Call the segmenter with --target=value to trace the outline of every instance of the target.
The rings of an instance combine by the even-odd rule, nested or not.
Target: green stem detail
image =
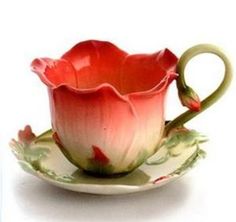
[[[233,72],[231,64],[228,58],[223,52],[222,50],[217,47],[213,45],[207,44],[201,44],[193,47],[189,49],[181,56],[177,66],[177,72],[179,76],[177,80],[177,86],[179,95],[184,92],[184,90],[188,87],[185,81],[184,75],[184,71],[186,66],[190,59],[199,54],[204,53],[212,53],[216,55],[223,60],[225,67],[224,79],[216,90],[201,102],[201,110],[197,112],[189,110],[180,115],[172,121],[167,124],[165,128],[165,134],[167,135],[170,131],[170,130],[174,128],[182,125],[190,120],[208,108],[216,102],[225,92],[229,86],[232,79],[232,72]]]

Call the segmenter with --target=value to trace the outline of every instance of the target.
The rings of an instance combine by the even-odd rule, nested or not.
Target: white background
[[[206,146],[208,156],[191,172],[176,182],[156,190],[125,196],[100,196],[81,194],[63,190],[49,185],[23,172],[18,166],[8,147],[8,143],[11,138],[16,136],[17,131],[29,123],[36,133],[40,133],[50,127],[50,120],[46,88],[30,70],[29,65],[34,58],[44,56],[57,58],[79,41],[90,39],[110,40],[129,53],[154,52],[168,46],[178,57],[189,47],[195,44],[208,42],[218,45],[225,49],[235,65],[236,55],[236,29],[235,25],[236,17],[234,1],[200,0],[196,1],[182,0],[175,1],[139,0],[132,1],[92,0],[83,1],[75,0],[39,0],[0,0],[0,137],[1,143],[0,152],[2,189],[1,194],[1,218],[3,222],[12,222],[19,221],[30,222],[119,221],[158,221],[165,222],[169,221],[182,222],[236,221],[235,208],[236,189],[235,176],[235,159],[236,153],[235,140],[235,101],[236,93],[234,81],[226,95],[214,106],[187,124],[187,125],[209,136],[210,141]],[[222,62],[214,55],[202,55],[192,60],[187,69],[189,84],[193,86],[202,98],[210,93],[219,83],[222,78],[224,68]],[[177,99],[175,84],[173,84],[169,92],[166,104],[166,117],[171,119],[184,110]]]

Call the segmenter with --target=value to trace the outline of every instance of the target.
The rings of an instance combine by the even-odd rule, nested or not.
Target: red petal
[[[153,54],[132,55],[128,56],[125,61],[122,67],[121,86],[122,92],[123,94],[135,92],[146,91],[151,89],[155,87],[161,83],[169,73],[174,73],[176,68],[177,61],[177,57],[167,49]]]
[[[135,92],[140,92],[150,90],[160,84],[170,72],[175,72],[178,59],[170,50],[166,49],[153,54],[145,54],[129,55],[125,52],[121,50],[111,43],[107,42],[91,40],[79,43],[66,53],[62,58],[71,62],[74,66],[77,72],[78,88],[82,89],[95,88],[103,83],[107,83],[113,86],[122,94],[127,94]]]
[[[18,133],[18,139],[19,141],[24,143],[26,144],[30,144],[36,137],[34,133],[33,133],[31,128],[28,124],[27,126],[25,126],[24,130],[20,130]]]
[[[49,58],[40,58],[34,60],[31,65],[32,69],[35,73],[37,73],[40,78],[47,86],[51,87],[55,87],[62,84],[67,84],[71,86],[72,87],[76,87],[77,85],[76,76],[75,71],[72,65],[67,61],[62,59],[58,60],[54,60]]]
[[[92,159],[94,161],[97,163],[104,165],[107,165],[109,162],[109,158],[104,154],[100,148],[94,145],[92,147],[93,151],[93,155],[94,155]]]
[[[190,105],[188,106],[190,110],[197,112],[199,112],[201,109],[201,102],[199,101],[192,101],[188,104]]]
[[[79,89],[88,88],[93,88],[98,86],[103,83],[109,83],[117,89],[119,89],[120,68],[124,59],[127,55],[127,53],[121,50],[111,43],[107,42],[91,40],[92,41],[88,41],[82,42],[76,45],[65,54],[61,57],[71,62],[75,68],[77,72],[78,86]]]
[[[169,79],[170,74],[175,72],[177,61],[177,57],[167,49],[161,51],[153,54],[145,54],[129,55],[111,43],[107,42],[91,40],[79,43],[61,57],[63,58],[59,60],[43,59],[37,59],[33,61],[32,66],[34,72],[38,73],[43,82],[50,87],[54,87],[62,84],[70,86],[71,88],[84,89],[93,89],[105,83],[114,87],[118,90],[120,94],[129,94],[139,92],[149,94],[151,90],[156,91],[159,85],[168,78]],[[168,81],[169,84],[172,81]]]

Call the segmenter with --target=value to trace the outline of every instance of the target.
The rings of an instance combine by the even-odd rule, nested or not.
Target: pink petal
[[[173,80],[176,76],[176,73],[169,72],[166,79],[149,91],[133,93],[127,95],[127,97],[133,106],[135,111],[138,118],[138,129],[135,136],[136,138],[133,143],[131,147],[126,150],[126,156],[124,162],[131,157],[143,155],[149,156],[153,154],[157,149],[160,141],[163,135],[165,118],[164,115],[164,103],[167,90],[168,86]],[[142,147],[142,149],[138,149],[135,147]]]
[[[73,158],[73,162],[79,162],[82,167],[86,169],[89,162],[94,156],[94,151],[93,147],[101,147],[103,152],[113,165],[117,167],[117,170],[124,166],[119,166],[120,160],[124,158],[125,152],[132,144],[137,128],[137,118],[132,106],[129,101],[119,96],[115,90],[108,85],[103,85],[95,91],[88,93],[81,91],[72,90],[68,87],[63,85],[57,88],[49,90],[52,113],[52,119],[53,129],[57,134],[62,145],[70,154]],[[138,150],[141,147],[137,147]],[[128,164],[127,162],[125,168]]]
[[[163,134],[164,126],[164,102],[166,91],[167,90],[159,92],[161,93],[156,93],[152,95],[143,95],[137,94],[128,96],[131,102],[138,117],[137,124],[138,129],[136,132],[135,138],[131,147],[126,150],[126,155],[124,161],[131,161],[131,158],[136,157],[136,160],[140,156],[145,155],[146,158],[154,153],[157,149],[161,138]]]

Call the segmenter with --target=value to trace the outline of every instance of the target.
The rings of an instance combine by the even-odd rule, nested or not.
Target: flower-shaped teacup
[[[130,172],[136,168],[157,151],[160,141],[172,128],[183,124],[208,107],[220,97],[227,87],[231,78],[231,66],[226,56],[217,47],[206,44],[195,46],[184,53],[180,60],[168,49],[151,54],[139,54],[131,55],[121,50],[111,43],[93,40],[79,43],[67,52],[59,59],[42,58],[36,59],[32,62],[32,69],[48,87],[52,123],[53,137],[63,153],[71,163],[88,172],[98,175],[111,175]],[[201,103],[196,93],[185,84],[183,72],[188,60],[198,53],[214,53],[222,58],[226,66],[225,78],[218,89]],[[183,105],[187,106],[190,110],[170,122],[165,127],[164,110],[164,101],[168,87],[173,80],[177,80],[179,96]]]

